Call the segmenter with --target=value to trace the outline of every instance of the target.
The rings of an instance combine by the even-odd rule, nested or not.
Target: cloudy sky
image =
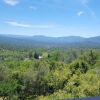
[[[100,34],[100,0],[0,0],[0,34],[4,34],[23,35],[36,35],[55,36],[53,37],[62,36],[73,36],[71,35],[77,36],[90,37],[95,36],[99,36]]]

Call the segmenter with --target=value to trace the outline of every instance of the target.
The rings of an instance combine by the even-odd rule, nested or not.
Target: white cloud
[[[2,0],[7,4],[13,6],[17,5],[19,2],[18,0]]]
[[[6,23],[13,26],[25,28],[39,28],[43,29],[48,28],[54,28],[56,26],[54,25],[36,25],[26,24],[20,23],[13,21],[8,21],[4,22]]]
[[[83,11],[79,11],[77,14],[77,16],[80,16],[84,14],[84,12]]]
[[[81,4],[86,8],[91,15],[92,16],[96,19],[97,19],[97,17],[94,11],[88,6],[89,2],[91,2],[91,0],[80,0]]]
[[[31,26],[32,25],[24,24],[12,21],[6,21],[5,23],[9,24],[13,26],[22,27],[30,28]]]
[[[30,6],[29,8],[33,10],[37,10],[37,7],[35,6]]]

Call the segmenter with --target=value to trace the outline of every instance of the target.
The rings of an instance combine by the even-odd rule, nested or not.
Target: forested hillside
[[[62,48],[60,47],[70,48],[75,47],[73,48],[78,48],[83,47],[81,48],[86,47],[84,48],[88,47],[95,48],[93,47],[98,48],[100,47],[100,36],[87,38],[82,37],[78,36],[74,36],[62,37],[49,37],[40,35],[39,37],[39,35],[35,36],[28,36],[12,35],[0,35],[0,44],[3,45],[3,44],[17,46],[22,46],[26,47],[30,48],[28,47],[33,47],[38,48],[36,47],[49,48],[54,47],[58,47]]]
[[[92,48],[71,48],[31,48],[21,47],[19,46],[13,47],[9,45],[3,45],[0,45],[0,99],[3,100],[55,100],[69,98],[78,98],[85,97],[100,96],[100,49]]]

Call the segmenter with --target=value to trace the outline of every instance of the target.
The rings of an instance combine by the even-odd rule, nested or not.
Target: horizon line
[[[12,36],[27,37],[33,37],[37,36],[38,38],[38,36],[45,37],[57,38],[64,37],[77,37],[86,38],[99,37],[100,35],[92,36],[86,36],[88,37],[77,35],[70,35],[66,36],[68,35],[64,36],[55,36],[43,35],[38,35],[40,34],[36,35],[31,35],[27,34],[29,35],[24,34],[26,35],[22,34],[18,35],[20,34],[1,34],[0,32],[0,35],[9,36],[7,35]]]

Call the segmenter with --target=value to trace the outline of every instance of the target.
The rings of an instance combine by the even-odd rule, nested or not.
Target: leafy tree
[[[83,53],[83,57],[82,55],[80,59],[82,59],[88,63],[93,66],[95,63],[96,65],[96,63],[98,59],[98,55],[99,56],[95,51],[91,50],[90,51],[84,54]]]
[[[88,71],[89,67],[89,66],[85,61],[77,60],[75,61],[74,62],[70,64],[70,69],[73,74],[74,74],[78,71],[82,73],[86,73]]]

